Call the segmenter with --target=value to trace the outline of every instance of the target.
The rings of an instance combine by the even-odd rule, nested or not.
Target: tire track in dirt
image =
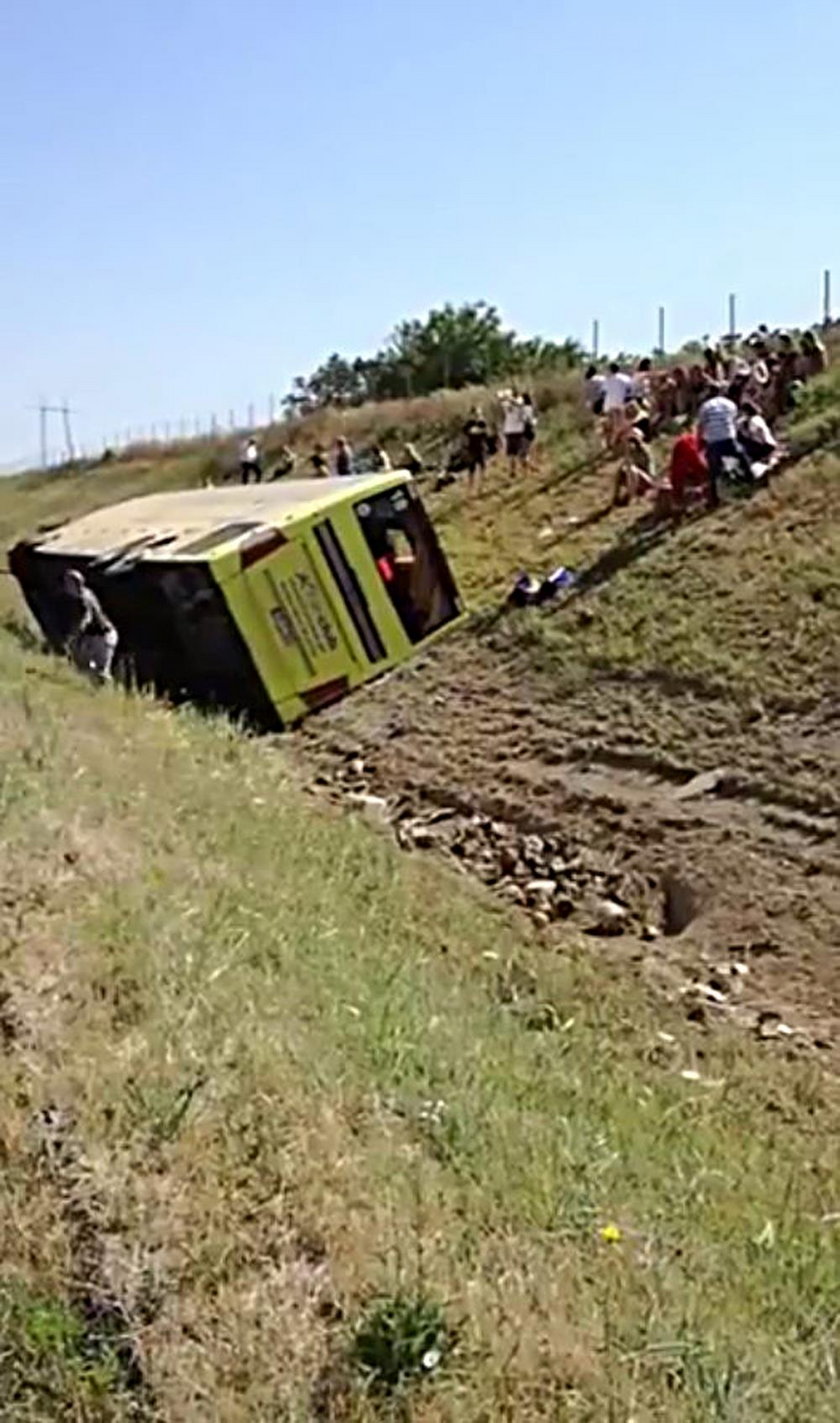
[[[323,781],[351,797],[384,796],[397,823],[437,806],[502,822],[518,834],[553,836],[585,853],[608,857],[618,873],[658,890],[670,877],[690,886],[698,910],[676,938],[661,941],[660,952],[688,972],[704,972],[709,962],[759,946],[749,986],[757,1006],[804,1024],[819,1042],[837,1039],[840,1020],[840,719],[835,705],[814,705],[806,712],[763,713],[683,692],[669,698],[660,687],[618,679],[596,683],[561,700],[549,680],[478,641],[459,638],[306,724],[299,734],[307,757]],[[499,889],[486,863],[477,872]],[[347,773],[362,764],[364,775]]]

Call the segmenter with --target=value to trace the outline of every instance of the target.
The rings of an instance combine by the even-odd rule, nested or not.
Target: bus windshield
[[[455,584],[432,527],[417,493],[411,486],[401,485],[355,504],[355,513],[381,580],[411,642],[416,644],[457,617],[460,610]]]

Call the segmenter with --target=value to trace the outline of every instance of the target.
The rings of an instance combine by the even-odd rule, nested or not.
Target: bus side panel
[[[267,694],[284,724],[297,720],[302,713],[295,692],[294,668],[288,666],[283,657],[275,635],[252,596],[244,574],[240,572],[219,584],[231,615],[247,647]]]
[[[225,586],[232,608],[272,697],[285,721],[296,721],[308,710],[347,691],[361,680],[358,649],[337,612],[333,591],[313,559],[308,538],[298,529],[293,538],[277,551],[263,558]]]

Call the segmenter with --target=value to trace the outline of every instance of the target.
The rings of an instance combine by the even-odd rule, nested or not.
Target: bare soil
[[[820,1053],[822,1060],[840,1059],[840,706],[825,701],[804,712],[739,706],[682,686],[612,673],[564,696],[517,654],[503,654],[467,633],[309,722],[298,734],[321,791],[388,823],[406,850],[445,854],[531,915],[548,942],[561,948],[572,930],[613,968],[616,956],[648,977],[699,1022],[735,1021],[767,1041],[769,1050]]]

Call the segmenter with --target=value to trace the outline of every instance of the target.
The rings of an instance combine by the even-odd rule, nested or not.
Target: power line
[[[53,405],[42,399],[36,407],[29,407],[38,411],[39,421],[40,466],[45,471],[49,463],[48,436],[48,415],[60,415],[62,419],[65,446],[68,461],[72,461],[74,457],[74,444],[70,416],[78,412],[71,409],[67,401],[60,405]]]

